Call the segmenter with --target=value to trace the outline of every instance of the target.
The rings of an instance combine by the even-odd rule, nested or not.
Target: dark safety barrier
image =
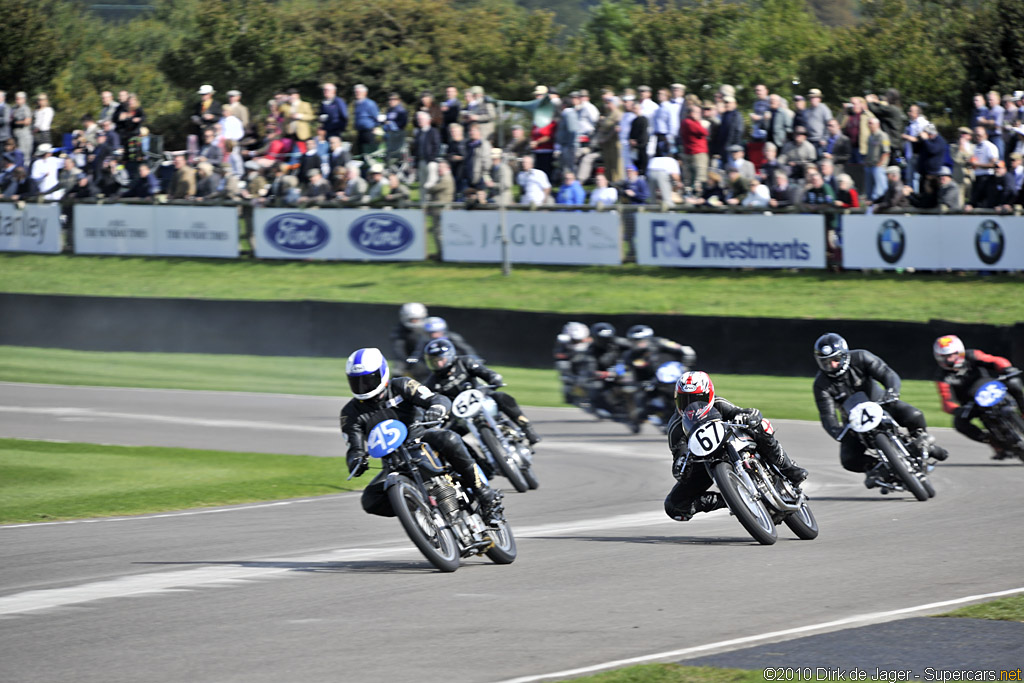
[[[301,301],[283,302],[0,294],[0,345],[50,347],[82,350],[332,357],[344,358],[355,348],[375,345],[391,356],[388,337],[397,320],[397,305]],[[828,330],[843,334],[854,348],[869,348],[883,357],[903,378],[931,379],[935,366],[930,352],[934,339],[943,334],[958,334],[968,346],[1011,358],[1017,367],[1024,367],[1024,323],[1002,326],[931,321],[926,323],[840,320],[815,320],[658,315],[569,316],[562,314],[431,306],[430,313],[444,317],[452,329],[462,334],[492,364],[541,368],[550,367],[554,339],[566,321],[571,319],[590,324],[606,320],[622,333],[635,323],[651,324],[656,334],[695,346],[701,368],[711,372],[809,376],[816,372],[810,351],[816,338]]]

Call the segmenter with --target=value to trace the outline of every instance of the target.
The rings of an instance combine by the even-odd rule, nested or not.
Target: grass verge
[[[571,679],[572,682],[589,683],[760,683],[766,680],[761,670],[749,670],[686,666],[668,663],[669,664],[650,664],[634,666],[585,677]]]
[[[870,319],[924,321],[935,318],[974,323],[1009,324],[1024,320],[1024,275],[987,276],[947,274],[847,273],[678,269],[626,265],[615,267],[565,267],[516,265],[510,277],[502,277],[499,265],[425,262],[403,263],[342,263],[126,257],[0,254],[0,291],[20,293],[253,300],[315,300],[399,304],[409,300],[412,291],[428,305],[464,306],[567,313],[654,313],[723,316],[774,316],[816,319]],[[999,302],[997,306],[970,306],[971,301]]]
[[[980,604],[967,606],[948,613],[934,615],[940,617],[957,617],[1024,622],[1024,595],[1016,595]]]
[[[374,471],[346,483],[347,470],[339,459],[308,456],[278,455],[167,448],[107,446],[8,439],[0,439],[0,524],[51,521],[66,519],[127,515],[332,494],[364,487]]]
[[[344,370],[345,359],[185,354],[84,352],[71,350],[0,346],[0,381],[79,385],[258,392],[347,397],[348,391]],[[819,419],[811,394],[811,378],[715,374],[716,392],[741,406],[759,408],[769,418],[812,420]],[[504,375],[510,391],[522,405],[549,407],[564,406],[556,373],[552,370],[493,366]],[[940,411],[934,384],[924,381],[905,381],[903,385],[903,398],[924,411],[929,425],[951,427],[951,418]]]

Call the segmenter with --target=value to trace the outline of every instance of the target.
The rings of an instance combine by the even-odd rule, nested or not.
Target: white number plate
[[[485,398],[484,394],[480,390],[471,389],[462,392],[457,396],[453,403],[453,413],[458,417],[464,419],[470,418],[474,416],[482,409]]]
[[[883,418],[884,412],[882,408],[879,404],[872,402],[863,402],[853,407],[849,414],[849,421],[852,429],[859,433],[869,432],[876,428],[881,422]]]
[[[711,454],[720,447],[725,436],[725,429],[721,422],[716,420],[701,426],[692,433],[688,442],[688,448],[691,453],[698,456],[705,456]]]

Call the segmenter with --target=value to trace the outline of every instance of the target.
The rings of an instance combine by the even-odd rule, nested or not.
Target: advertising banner
[[[43,253],[59,253],[61,249],[61,236],[60,207],[56,204],[25,204],[20,209],[16,203],[0,203],[0,251],[13,251]]]
[[[512,263],[586,265],[619,265],[622,261],[620,218],[618,212],[572,211],[505,211],[505,222],[509,243],[509,256]],[[502,262],[501,217],[499,211],[451,211],[441,212],[442,260],[457,262]]]
[[[239,253],[238,216],[236,207],[219,207],[156,205],[82,205],[74,205],[74,251],[79,254],[102,254],[168,256],[191,256],[225,258],[237,258]]]
[[[884,215],[844,216],[842,233],[843,267],[850,268],[893,269],[910,268],[930,270],[1024,270],[1024,217],[1015,216],[923,215]]]
[[[637,213],[636,218],[635,246],[638,264],[709,268],[825,268],[825,239],[824,218],[819,215],[719,215],[660,213]]]
[[[328,209],[307,211],[286,209],[257,209],[254,213],[253,242],[256,258],[342,260],[380,260],[387,261],[422,260],[426,258],[425,227],[423,213],[418,210],[384,210]]]

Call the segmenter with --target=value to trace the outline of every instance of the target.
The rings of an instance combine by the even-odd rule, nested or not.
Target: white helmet
[[[586,350],[590,336],[590,330],[588,326],[579,322],[568,322],[563,328],[563,333],[568,337],[570,347],[577,351],[581,351]]]
[[[965,361],[965,346],[960,338],[955,335],[945,335],[937,339],[933,346],[933,354],[936,361],[940,367],[949,370],[957,370],[961,368]]]
[[[427,308],[423,303],[411,302],[402,305],[399,316],[402,324],[408,327],[422,327],[424,320],[427,316]]]
[[[347,358],[346,371],[350,387],[355,398],[361,400],[366,400],[381,394],[387,387],[390,377],[389,368],[386,360],[379,349],[370,347],[357,350]]]

